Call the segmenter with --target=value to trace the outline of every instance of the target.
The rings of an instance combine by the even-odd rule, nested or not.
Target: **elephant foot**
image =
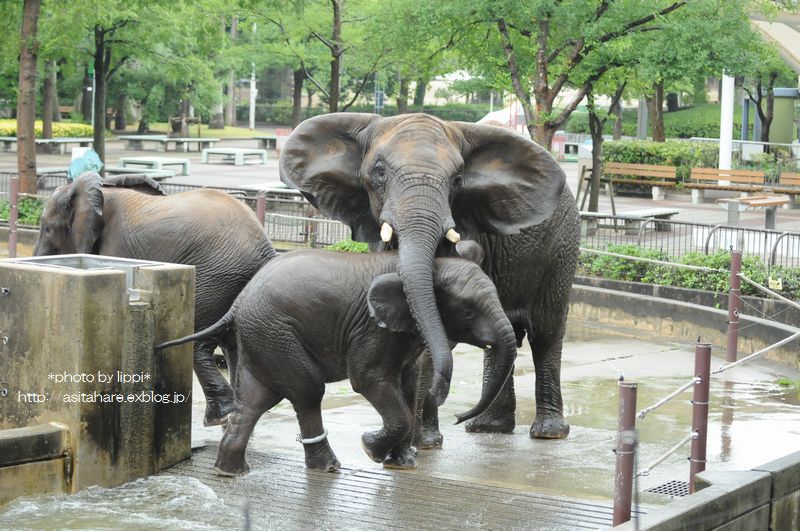
[[[337,471],[341,468],[341,464],[326,441],[318,443],[304,446],[305,454],[305,462],[307,468],[327,472],[333,472]]]
[[[563,439],[567,437],[570,431],[570,427],[561,414],[551,415],[538,415],[538,413],[530,429],[530,437],[544,439]]]
[[[363,434],[361,440],[364,451],[371,460],[377,463],[382,463],[389,452],[386,443],[385,438],[380,430],[373,432],[367,432]]]
[[[423,425],[419,438],[419,448],[424,450],[433,449],[442,449],[443,437],[439,430],[438,422],[434,425],[429,425],[427,424]]]
[[[214,471],[217,475],[227,477],[233,477],[246,474],[250,471],[250,467],[244,459],[241,459],[240,462],[236,463],[237,459],[232,460],[230,459],[225,459],[225,456],[219,455],[213,468]]]
[[[513,413],[509,414],[501,414],[497,413],[491,414],[487,412],[466,423],[465,430],[470,433],[500,433],[507,434],[512,433],[515,428],[515,418]]]
[[[203,422],[206,427],[218,425],[224,425],[228,420],[230,416],[234,411],[234,404],[231,398],[227,398],[223,399],[207,399],[206,409]]]
[[[383,460],[383,467],[393,469],[416,469],[416,451],[411,445],[404,444],[392,449]]]

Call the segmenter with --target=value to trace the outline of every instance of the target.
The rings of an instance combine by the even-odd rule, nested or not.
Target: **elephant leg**
[[[219,447],[215,470],[219,475],[230,476],[247,473],[249,469],[245,455],[248,442],[256,423],[263,413],[281,401],[282,397],[274,391],[266,387],[251,374],[248,369],[243,368],[238,376],[237,397],[234,410],[225,426],[225,432]]]
[[[512,433],[515,428],[516,399],[513,374],[506,382],[497,397],[486,411],[474,419],[466,423],[465,428],[467,432],[478,433]],[[492,352],[484,350],[484,376],[483,385],[487,386],[487,377],[492,369]],[[518,344],[520,344],[526,333],[523,325],[513,324]]]
[[[443,437],[439,430],[438,405],[435,397],[430,393],[433,371],[429,352],[425,351],[420,360],[419,382],[417,391],[415,427],[414,432],[413,445],[420,449],[441,449],[443,442]]]
[[[409,448],[413,431],[413,416],[403,392],[397,382],[389,379],[365,378],[366,382],[360,382],[353,386],[355,390],[363,395],[373,406],[383,419],[383,427],[373,432],[367,432],[362,435],[362,445],[369,458],[376,462],[382,463],[393,448],[408,438]]]
[[[551,335],[532,337],[530,342],[533,355],[536,379],[535,386],[536,408],[536,415],[530,429],[530,436],[534,438],[555,439],[566,438],[570,431],[570,427],[563,417],[563,406],[560,383],[560,376],[562,345],[564,330],[563,322],[558,330]]]
[[[329,444],[326,431],[323,425],[321,413],[321,405],[325,390],[325,377],[313,363],[308,363],[292,377],[300,383],[297,387],[287,388],[287,399],[291,402],[296,413],[300,429],[299,439],[303,446],[307,468],[331,472],[338,470],[341,465]]]
[[[228,368],[231,388],[235,389],[236,387],[238,356],[238,347],[236,342],[235,333],[229,331],[229,333],[220,338],[220,347],[222,348]]]
[[[391,449],[384,459],[382,464],[385,468],[408,469],[416,468],[416,450],[411,443],[416,430],[412,428],[401,442]],[[420,367],[421,359],[420,362],[407,365],[402,374],[401,379],[401,389],[409,412],[416,411]]]
[[[220,373],[213,359],[213,353],[218,341],[214,339],[198,340],[194,343],[193,360],[193,367],[206,398],[206,409],[204,417],[204,426],[210,426],[223,424],[234,410],[232,388]]]

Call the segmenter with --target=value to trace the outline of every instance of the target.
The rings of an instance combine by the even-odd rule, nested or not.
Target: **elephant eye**
[[[458,189],[462,187],[464,182],[463,174],[459,173],[454,177],[452,184],[452,188],[454,189]]]
[[[373,180],[378,184],[384,184],[386,177],[386,167],[384,161],[378,161],[375,165],[373,169]]]

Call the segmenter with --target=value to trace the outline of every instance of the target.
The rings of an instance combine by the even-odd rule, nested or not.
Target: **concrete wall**
[[[610,327],[625,330],[635,330],[639,333],[694,344],[699,335],[704,342],[710,342],[714,351],[718,354],[724,352],[727,342],[727,311],[685,302],[589,286],[573,285],[570,304],[570,316],[605,324]],[[755,352],[786,338],[800,329],[780,323],[742,315],[740,319],[739,357]],[[764,357],[795,368],[800,368],[800,341],[793,341],[778,349],[768,352]]]
[[[707,471],[696,475],[695,484],[698,490],[695,494],[681,498],[664,507],[644,515],[636,522],[630,521],[613,529],[634,530],[670,531],[678,529],[694,529],[736,531],[767,530],[780,531],[800,531],[800,451],[747,471]]]
[[[9,339],[1,346],[0,375],[7,396],[0,398],[0,503],[24,492],[16,487],[26,482],[34,484],[42,473],[33,463],[45,460],[34,448],[44,446],[55,452],[49,458],[64,460],[47,466],[66,469],[62,490],[73,492],[90,485],[112,486],[161,470],[190,456],[192,344],[169,351],[169,355],[153,353],[154,344],[188,334],[193,330],[194,267],[165,264],[139,268],[130,280],[140,300],[130,301],[125,271],[56,268],[11,261],[0,263],[0,287],[7,288],[9,293],[0,296],[0,330]],[[2,439],[7,448],[15,447],[31,451],[3,452]],[[49,432],[55,425],[61,435],[55,436]],[[40,493],[52,486],[41,482]],[[173,403],[179,394],[183,402]]]

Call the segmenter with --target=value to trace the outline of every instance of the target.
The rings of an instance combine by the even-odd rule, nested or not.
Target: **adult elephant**
[[[276,255],[270,241],[250,209],[228,194],[213,190],[198,190],[166,196],[156,182],[146,177],[118,177],[104,181],[96,174],[86,174],[72,183],[59,187],[47,202],[41,220],[40,235],[33,250],[36,256],[57,254],[86,253],[192,265],[196,266],[195,312],[195,330],[201,330],[216,322],[226,313],[238,294],[259,269]],[[222,424],[233,409],[233,395],[231,387],[218,370],[213,359],[213,350],[220,344],[226,351],[236,347],[233,338],[219,335],[194,344],[193,367],[206,397],[205,425]]]
[[[454,254],[454,243],[461,238],[478,241],[484,253],[483,269],[495,283],[504,308],[514,328],[519,345],[527,333],[532,350],[536,376],[536,416],[529,433],[536,438],[564,438],[570,430],[563,417],[560,378],[562,344],[568,309],[568,298],[578,257],[579,217],[574,199],[565,182],[565,174],[546,150],[528,139],[502,128],[459,122],[446,122],[422,113],[385,118],[373,114],[336,113],[308,119],[295,129],[281,152],[280,173],[283,183],[300,189],[306,198],[328,216],[349,224],[354,240],[399,247],[398,272],[414,318],[433,360],[433,384],[425,404],[427,410],[423,447],[442,443],[434,410],[446,398],[452,367],[452,357],[435,301],[433,285],[434,256]],[[504,390],[488,411],[467,426],[472,431],[509,432],[514,428],[515,397],[511,378]]]

